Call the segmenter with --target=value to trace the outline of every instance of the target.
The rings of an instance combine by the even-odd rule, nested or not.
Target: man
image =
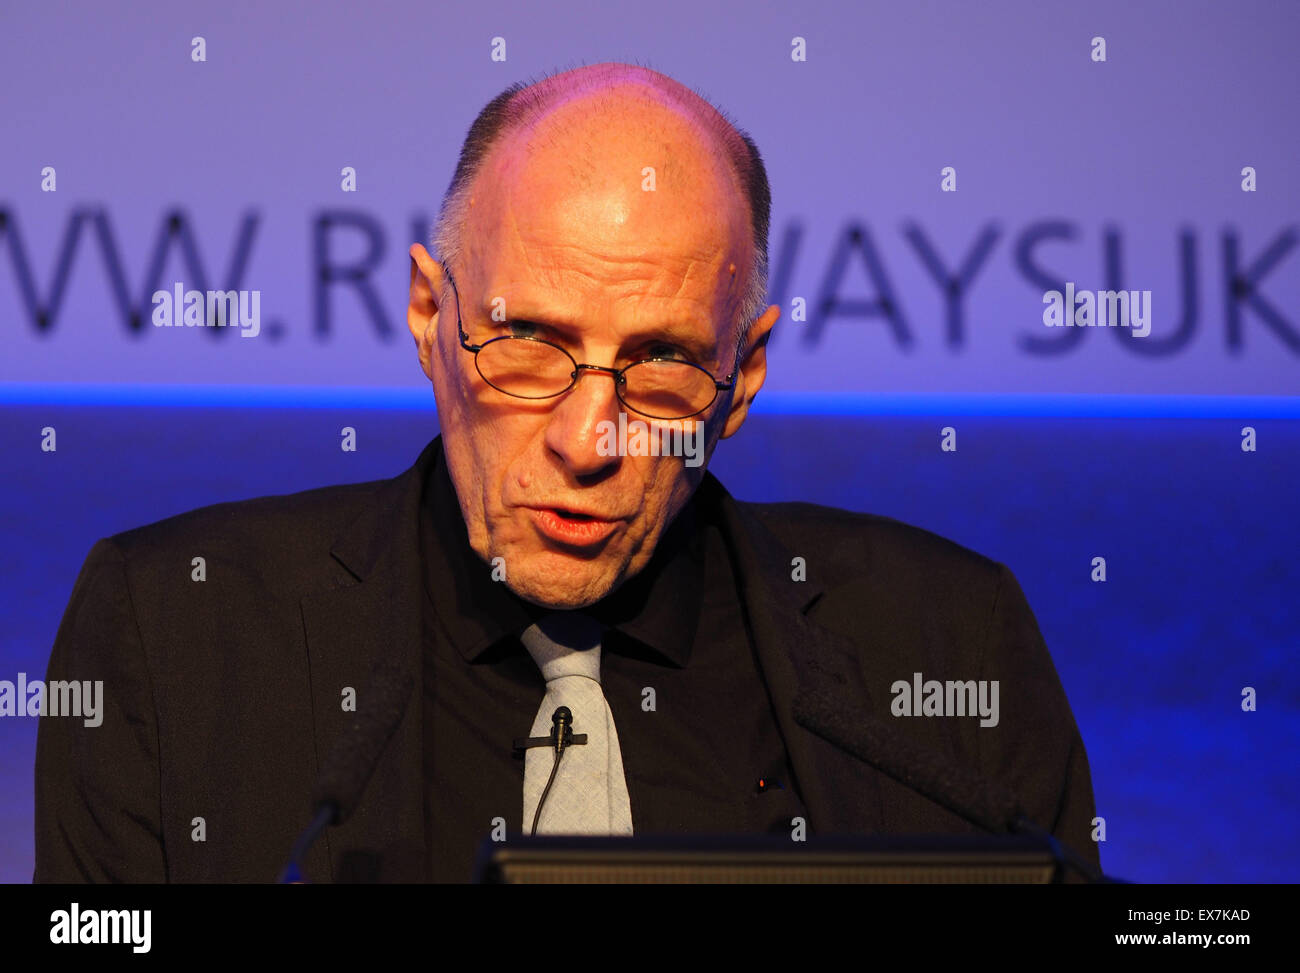
[[[1096,864],[1091,784],[1084,748],[1035,620],[1009,570],[936,536],[886,519],[803,504],[738,503],[704,468],[718,440],[737,433],[766,377],[765,344],[780,309],[764,306],[769,195],[762,161],[749,138],[688,88],[645,68],[605,63],[508,89],[472,125],[434,234],[439,260],[413,245],[408,323],[436,399],[442,434],[400,478],[208,508],[98,542],[82,570],[53,650],[49,678],[103,679],[108,702],[100,730],[43,720],[37,755],[37,880],[271,880],[307,816],[314,779],[381,660],[405,665],[420,680],[353,816],[316,845],[304,866],[310,880],[466,880],[483,839],[527,833],[768,832],[790,834],[976,832],[979,828],[807,727],[797,711],[810,698],[846,726],[887,724],[906,748],[1006,788],[1033,818]],[[545,738],[561,705],[571,706],[575,742],[557,765],[549,747],[516,747],[521,738]],[[636,423],[679,455],[631,448],[610,431]],[[205,557],[206,581],[192,581],[192,557]]]

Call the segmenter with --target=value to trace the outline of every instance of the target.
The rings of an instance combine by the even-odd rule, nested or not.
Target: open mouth
[[[618,521],[602,519],[592,515],[563,508],[533,508],[531,512],[532,520],[542,535],[554,542],[574,547],[589,548],[604,544],[620,526]]]

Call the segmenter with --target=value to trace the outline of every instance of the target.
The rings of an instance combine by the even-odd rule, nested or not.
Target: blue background
[[[1070,415],[1060,400],[928,403],[865,399],[819,415],[807,400],[778,400],[720,446],[710,468],[741,500],[801,499],[885,514],[926,527],[1008,564],[1022,583],[1051,650],[1088,749],[1099,813],[1108,820],[1102,862],[1110,872],[1142,881],[1234,882],[1295,881],[1300,845],[1295,829],[1300,693],[1294,663],[1300,619],[1296,483],[1300,473],[1300,425],[1287,402],[1257,403],[1259,452],[1243,454],[1232,402],[1163,401],[1155,408],[1093,399],[1073,409],[1197,413],[1182,415]],[[306,408],[275,407],[276,391],[263,393],[255,408],[219,403],[227,396],[190,391],[129,406],[120,392],[103,392],[82,403],[30,404],[11,394],[0,439],[6,469],[0,606],[5,618],[0,654],[5,678],[41,674],[75,574],[94,539],[203,504],[397,475],[438,431],[433,409],[394,403],[390,397],[334,390]],[[0,878],[28,881],[31,867],[31,784],[37,719],[0,719]],[[35,445],[43,425],[58,428],[59,452],[43,455]],[[940,430],[946,424],[958,430],[957,453],[939,451]],[[1258,712],[1242,713],[1239,692],[1246,685],[1258,690]],[[339,428],[357,428],[358,453],[339,450]],[[1108,581],[1091,582],[1091,558],[1107,558]],[[1032,410],[1035,415],[979,415],[984,413]]]

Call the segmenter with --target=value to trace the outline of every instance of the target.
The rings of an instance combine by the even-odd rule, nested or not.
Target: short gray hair
[[[595,89],[612,80],[630,78],[650,86],[687,111],[721,146],[748,203],[755,255],[746,292],[733,330],[738,348],[743,348],[751,326],[767,307],[768,256],[771,198],[770,187],[763,159],[752,138],[725,113],[698,92],[646,67],[613,62],[584,68],[578,86]],[[560,93],[570,90],[576,79],[565,79],[557,72],[527,83],[516,82],[497,95],[481,110],[468,131],[431,235],[431,243],[440,261],[460,265],[464,253],[462,231],[468,217],[470,189],[493,148],[508,134],[547,114]]]

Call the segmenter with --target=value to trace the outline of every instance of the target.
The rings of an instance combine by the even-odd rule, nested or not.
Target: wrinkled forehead
[[[735,175],[721,156],[721,148],[690,119],[673,110],[616,96],[593,107],[588,101],[566,102],[541,119],[505,137],[493,151],[474,183],[466,229],[466,252],[488,276],[499,263],[544,269],[572,265],[577,274],[602,262],[656,261],[668,269],[691,267],[694,275],[747,264],[752,246],[747,207]]]

